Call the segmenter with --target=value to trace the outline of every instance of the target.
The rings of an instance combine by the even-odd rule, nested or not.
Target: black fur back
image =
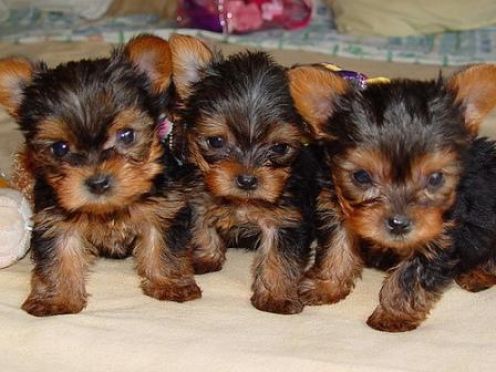
[[[495,256],[496,248],[496,151],[495,142],[484,138],[478,138],[473,143],[465,160],[465,171],[458,188],[457,200],[451,216],[457,221],[457,226],[452,232],[455,244],[455,250],[460,259],[459,269],[463,271],[475,266],[482,261]]]

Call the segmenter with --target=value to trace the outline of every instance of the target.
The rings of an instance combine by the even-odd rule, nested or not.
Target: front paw
[[[380,331],[391,332],[403,332],[410,331],[416,329],[420,325],[421,321],[408,316],[409,315],[400,316],[403,314],[393,314],[384,310],[381,306],[378,306],[369,318],[368,317],[367,324],[372,328]]]
[[[225,257],[198,257],[192,256],[192,264],[195,274],[202,274],[219,271],[221,270],[225,261]]]
[[[473,292],[479,292],[488,289],[496,284],[496,276],[489,274],[485,273],[481,271],[474,270],[474,271],[467,273],[462,274],[455,278],[456,283],[462,288],[468,291]]]
[[[294,314],[302,312],[304,305],[299,299],[295,298],[277,298],[268,293],[260,294],[255,293],[251,298],[251,302],[255,308],[262,311],[281,314]]]
[[[306,277],[300,282],[299,291],[300,300],[306,305],[315,305],[330,304],[338,302],[346,297],[351,291],[351,287],[344,288],[337,285],[329,279],[325,280],[317,278]]]
[[[40,317],[67,314],[72,314],[81,312],[86,305],[86,299],[63,299],[56,297],[50,297],[46,298],[35,296],[29,296],[22,305],[22,309],[28,313],[35,316]]]
[[[193,279],[189,280],[168,281],[165,283],[154,283],[147,280],[143,281],[142,288],[144,293],[149,296],[162,301],[169,300],[167,301],[183,302],[190,301],[201,297],[201,290]]]

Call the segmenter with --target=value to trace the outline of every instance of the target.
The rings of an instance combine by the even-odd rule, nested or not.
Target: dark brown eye
[[[207,140],[208,145],[213,148],[218,149],[224,147],[225,143],[224,138],[223,138],[219,136],[215,136],[213,137],[208,137]]]
[[[352,175],[352,178],[357,185],[364,186],[371,185],[372,181],[371,177],[368,172],[362,169],[362,170],[355,171]]]
[[[58,142],[53,143],[50,148],[52,153],[55,157],[62,157],[68,153],[69,151],[69,146],[66,142],[62,141],[58,141]]]
[[[428,187],[435,189],[443,185],[444,181],[444,176],[442,172],[434,172],[429,176],[427,181]]]
[[[288,144],[282,143],[272,145],[270,149],[271,153],[278,155],[283,155],[287,154],[290,148]]]
[[[135,138],[135,133],[133,129],[127,128],[126,129],[120,130],[117,134],[117,138],[119,142],[125,145],[129,145],[134,142]]]

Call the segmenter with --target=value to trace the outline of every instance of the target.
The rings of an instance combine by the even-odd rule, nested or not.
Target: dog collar
[[[321,63],[321,65],[328,70],[339,75],[344,79],[350,81],[354,85],[362,90],[366,88],[369,84],[373,84],[390,83],[391,79],[384,77],[378,77],[370,78],[366,75],[362,73],[350,70],[345,70],[341,68],[337,65],[330,63]]]
[[[157,133],[161,142],[168,142],[170,146],[171,142],[172,144],[173,130],[174,124],[173,122],[169,120],[168,116],[164,113],[161,113],[158,118]]]
[[[174,146],[175,146],[173,138],[175,132],[173,131],[175,123],[169,119],[169,117],[164,113],[159,115],[157,127],[157,134],[161,143],[165,145],[175,161],[179,165],[183,165],[185,160],[178,156],[174,152]]]

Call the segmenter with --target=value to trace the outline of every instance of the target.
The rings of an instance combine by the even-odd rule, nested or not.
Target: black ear
[[[334,109],[334,104],[338,95],[342,94],[352,88],[347,81],[336,74],[316,66],[306,65],[293,67],[288,71],[291,95],[295,103],[295,107],[310,127],[312,135],[315,140],[320,140],[333,139],[326,131],[325,127]]]
[[[0,60],[0,105],[12,116],[16,118],[18,114],[18,110],[23,98],[23,91],[26,85],[31,81],[35,65],[28,59],[20,57],[12,57],[10,58],[5,58]]]
[[[209,64],[212,60],[214,55],[212,51],[200,40],[190,36],[175,34],[170,37],[170,43],[172,52],[173,66],[173,80],[177,89],[179,96],[183,99],[187,98],[191,93],[190,88],[192,84],[200,80],[202,76],[202,72]]]
[[[172,53],[168,42],[160,37],[148,34],[143,34],[132,39],[124,46],[124,53],[140,71],[146,74],[152,83],[154,93],[164,92],[169,86],[171,82],[172,68]]]
[[[483,120],[496,106],[496,65],[492,64],[481,64],[474,65],[454,74],[447,82],[448,89],[452,91],[455,95],[457,100],[461,104],[464,111],[465,123],[468,130],[472,135],[476,136]]]

